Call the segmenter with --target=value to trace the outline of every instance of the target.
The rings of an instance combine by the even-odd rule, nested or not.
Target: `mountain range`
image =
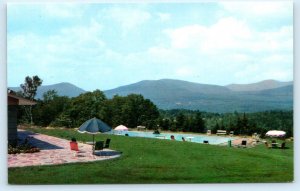
[[[252,112],[277,109],[281,109],[285,110],[292,109],[293,105],[293,82],[281,82],[273,80],[267,80],[252,84],[234,84],[226,86],[222,86],[205,84],[194,83],[180,80],[163,79],[161,80],[147,80],[105,91],[106,96],[110,98],[117,94],[123,96],[133,93],[140,94],[154,102],[160,109],[185,109],[198,110],[212,112],[220,112],[220,113],[237,111],[242,112]]]
[[[39,87],[38,88],[37,93],[35,98],[38,99],[42,99],[44,93],[50,90],[55,90],[59,96],[62,96],[75,97],[82,93],[85,93],[86,91],[70,83],[64,82],[60,83],[59,83],[51,85],[43,85]],[[19,91],[21,91],[21,88],[19,87],[10,87],[8,88],[16,92]]]
[[[145,98],[149,99],[161,109],[187,109],[221,113],[238,111],[239,112],[253,112],[278,109],[285,110],[291,110],[293,107],[293,82],[283,82],[272,80],[267,80],[250,84],[232,84],[225,86],[195,83],[186,81],[169,79],[163,79],[159,80],[144,80],[133,84],[122,86],[114,89],[103,91],[108,98],[111,98],[115,95],[125,96],[133,93],[143,95]],[[59,93],[57,95],[74,97],[86,91],[69,83],[60,83],[52,85],[39,87],[37,93],[37,98],[42,98],[42,94],[48,90],[54,89]],[[9,88],[15,91],[19,88]]]
[[[281,82],[273,80],[265,80],[260,82],[249,84],[232,84],[225,86],[228,88],[233,91],[257,91],[271,89],[278,88],[290,85],[293,85],[293,82]]]

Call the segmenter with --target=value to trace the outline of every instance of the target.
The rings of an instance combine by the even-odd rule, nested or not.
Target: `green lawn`
[[[81,184],[142,183],[219,183],[270,182],[289,182],[293,181],[293,142],[287,142],[288,149],[267,149],[264,145],[260,145],[254,148],[238,148],[209,145],[195,143],[142,138],[100,134],[96,136],[96,140],[104,140],[108,137],[112,139],[110,147],[115,150],[123,152],[121,157],[113,160],[84,163],[77,163],[61,165],[31,167],[9,168],[8,173],[8,182],[11,184]],[[33,131],[68,139],[75,136],[78,141],[90,141],[92,136],[87,134],[81,134],[73,130],[55,129],[56,130],[36,129],[30,129]]]

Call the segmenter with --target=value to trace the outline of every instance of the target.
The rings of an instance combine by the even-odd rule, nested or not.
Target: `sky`
[[[293,81],[293,2],[248,2],[217,2],[195,3],[140,3],[122,4],[96,3],[92,4],[82,3],[64,3],[25,4],[9,3],[7,7],[7,77],[9,87],[15,87],[23,83],[26,76],[38,75],[43,81],[43,86],[62,82],[69,82],[85,90],[90,91],[97,89],[106,90],[133,83],[143,80],[176,79],[206,84],[228,85],[234,83],[252,83],[267,79],[273,79],[281,81]]]

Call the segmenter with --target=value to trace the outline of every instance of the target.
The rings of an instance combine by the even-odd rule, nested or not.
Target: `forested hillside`
[[[227,113],[215,113],[199,111],[178,109],[174,110],[159,110],[155,104],[141,95],[132,94],[125,96],[115,96],[109,100],[100,89],[92,92],[87,92],[76,97],[72,98],[64,96],[58,96],[55,91],[49,91],[45,93],[42,100],[38,100],[36,105],[33,108],[33,124],[45,127],[47,126],[75,128],[80,126],[83,122],[93,117],[96,117],[102,120],[112,127],[115,127],[121,124],[125,125],[130,128],[135,128],[139,125],[143,125],[150,129],[154,130],[158,129],[172,131],[179,131],[205,133],[209,128],[214,133],[220,129],[230,131],[234,131],[235,134],[248,135],[255,133],[263,135],[269,130],[274,129],[278,129],[286,131],[288,136],[293,136],[293,110],[286,111],[278,110],[250,113],[241,113],[237,112]],[[19,123],[30,123],[24,112],[23,107],[19,107]]]

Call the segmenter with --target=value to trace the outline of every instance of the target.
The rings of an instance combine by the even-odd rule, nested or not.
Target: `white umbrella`
[[[121,125],[117,126],[114,130],[119,131],[128,131],[128,128],[127,127],[123,125]]]
[[[266,135],[266,136],[273,137],[284,137],[286,134],[286,132],[282,131],[275,130],[271,130],[267,132]]]

